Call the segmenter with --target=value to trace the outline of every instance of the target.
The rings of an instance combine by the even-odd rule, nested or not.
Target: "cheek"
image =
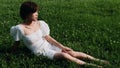
[[[33,18],[37,18],[39,16],[37,15],[32,15]]]
[[[37,20],[39,18],[36,16],[32,16],[32,20]]]

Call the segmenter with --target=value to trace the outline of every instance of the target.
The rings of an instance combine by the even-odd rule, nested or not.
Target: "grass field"
[[[103,65],[103,68],[120,68],[120,19],[120,0],[32,0],[35,2],[39,5],[40,9],[39,14],[39,19],[45,20],[49,25],[51,30],[51,36],[66,46],[68,46],[73,49],[77,51],[81,51],[96,57],[110,61],[111,65]],[[38,57],[32,54],[31,53],[23,44],[23,42],[21,45],[15,53],[10,53],[10,49],[12,45],[13,41],[13,40],[9,33],[10,33],[10,27],[19,23],[22,22],[22,21],[19,15],[19,10],[20,4],[27,0],[0,0],[0,68],[92,68],[90,67],[84,66],[80,66],[72,62],[64,60],[62,61],[51,60],[45,57],[40,56]],[[92,61],[88,61],[86,62],[90,62]]]

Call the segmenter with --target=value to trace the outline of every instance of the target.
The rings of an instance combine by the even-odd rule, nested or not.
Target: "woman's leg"
[[[101,60],[89,55],[82,52],[70,51],[67,53],[74,57],[78,58],[82,58],[85,59],[83,58],[91,60],[98,61],[102,62],[106,64],[109,64],[109,62],[104,60]]]
[[[54,55],[54,59],[65,59],[78,63],[76,64],[84,65],[87,63],[74,57],[66,53],[62,52],[61,53],[57,53]]]
[[[86,65],[95,67],[100,68],[101,68],[103,67],[95,64],[89,63],[87,63],[85,62],[76,58],[72,56],[67,53],[61,52],[63,53],[57,53],[54,55],[54,59],[65,59],[75,62],[80,65]]]
[[[79,58],[92,60],[96,60],[97,59],[89,55],[82,52],[70,51],[67,53],[74,57]]]

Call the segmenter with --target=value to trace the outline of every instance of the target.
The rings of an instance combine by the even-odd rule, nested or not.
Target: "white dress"
[[[33,33],[28,35],[25,35],[23,30],[21,26],[20,25],[12,26],[10,32],[10,33],[13,37],[15,41],[18,41],[23,40],[24,43],[27,47],[28,48],[36,55],[38,56],[41,55],[46,56],[51,59],[53,59],[53,58],[55,54],[56,53],[61,52],[61,49],[55,46],[50,44],[44,37],[47,35],[49,35],[50,31],[48,24],[43,21],[38,21],[40,24],[40,29]]]

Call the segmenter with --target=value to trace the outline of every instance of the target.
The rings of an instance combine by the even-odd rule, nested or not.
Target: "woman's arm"
[[[53,38],[49,35],[45,36],[45,39],[50,43],[62,49],[62,51],[68,51],[72,50],[72,49],[64,46]]]

